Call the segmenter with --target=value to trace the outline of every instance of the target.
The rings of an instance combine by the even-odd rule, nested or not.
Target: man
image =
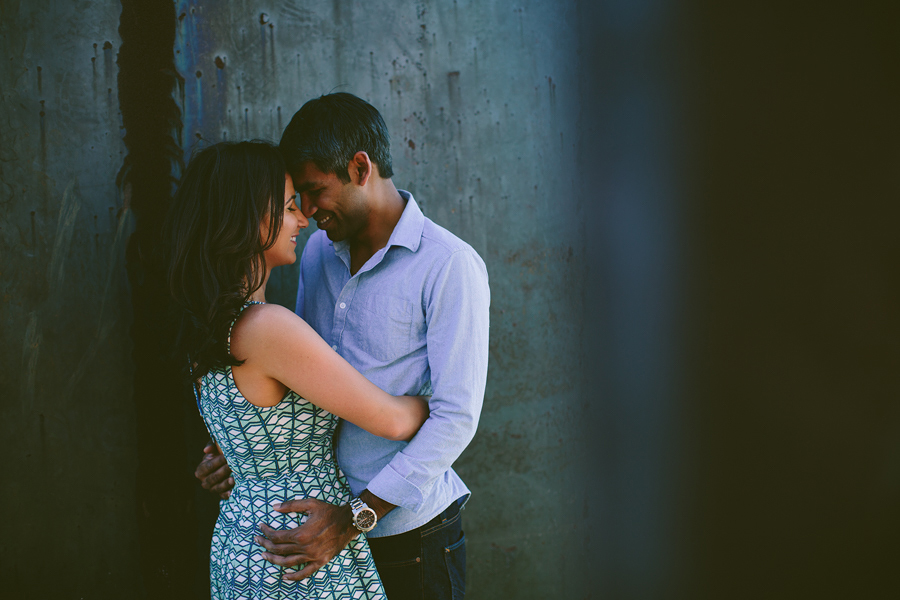
[[[332,347],[375,384],[392,394],[431,395],[429,418],[410,443],[382,440],[345,421],[336,432],[337,459],[350,484],[354,499],[349,505],[335,506],[312,499],[293,500],[276,508],[282,512],[305,512],[309,519],[295,530],[277,531],[261,525],[266,560],[282,566],[307,565],[289,578],[304,579],[332,558],[361,531],[365,531],[389,600],[462,598],[465,573],[465,542],[459,512],[470,493],[451,466],[474,436],[482,404],[487,372],[489,288],[483,261],[471,247],[424,216],[410,193],[394,187],[387,129],[377,109],[351,94],[335,93],[309,101],[298,111],[285,131],[280,144],[306,217],[315,219],[320,230],[311,236],[302,254],[296,310]],[[231,484],[223,460],[209,453],[196,474],[207,487],[223,493]]]

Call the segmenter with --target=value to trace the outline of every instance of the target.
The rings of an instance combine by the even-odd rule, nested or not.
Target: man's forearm
[[[430,415],[414,437],[368,482],[367,487],[372,493],[403,508],[416,512],[426,505],[427,497],[435,482],[446,474],[474,436],[482,407],[486,384],[489,349],[489,320],[490,292],[483,262],[472,249],[453,253],[427,283],[424,290],[427,358],[431,386]]]
[[[375,511],[378,520],[380,520],[397,506],[390,503],[376,496],[367,489],[366,489],[361,492],[359,498]]]

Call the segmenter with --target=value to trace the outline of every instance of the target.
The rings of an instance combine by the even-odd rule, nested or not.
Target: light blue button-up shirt
[[[409,192],[399,190],[407,205],[385,248],[376,252],[354,276],[350,277],[350,255],[348,242],[331,243],[323,231],[316,231],[309,239],[302,254],[296,311],[343,357],[378,387],[394,395],[431,395],[429,418],[410,442],[396,442],[377,437],[348,422],[342,422],[337,435],[337,458],[355,496],[367,488],[370,492],[398,507],[381,519],[369,537],[396,535],[423,525],[469,491],[451,466],[474,436],[482,406],[487,374],[490,293],[485,263],[469,245],[425,217]]]

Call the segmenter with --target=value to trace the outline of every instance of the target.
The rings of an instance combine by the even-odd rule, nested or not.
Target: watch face
[[[359,529],[366,531],[374,527],[376,520],[376,516],[373,510],[368,508],[360,511],[355,518],[356,524]]]

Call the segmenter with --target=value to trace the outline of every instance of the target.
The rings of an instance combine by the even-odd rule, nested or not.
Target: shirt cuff
[[[366,489],[379,498],[390,503],[415,512],[423,505],[425,496],[420,489],[397,473],[389,464],[367,484]]]

